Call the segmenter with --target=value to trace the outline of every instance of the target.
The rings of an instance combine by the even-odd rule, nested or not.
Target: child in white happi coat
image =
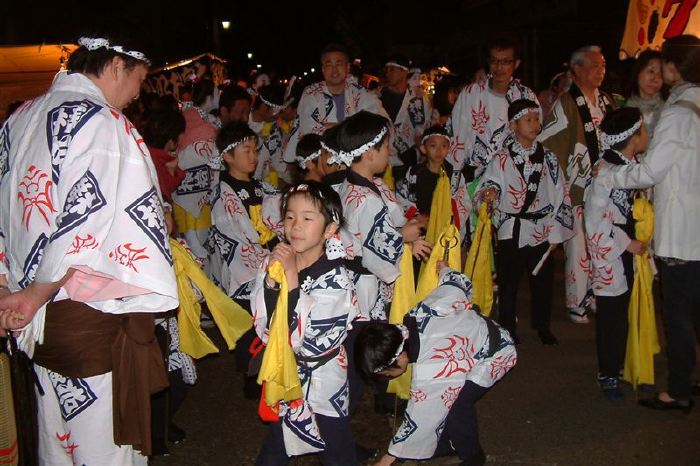
[[[446,159],[450,149],[451,139],[446,129],[442,126],[436,125],[426,130],[423,134],[420,144],[420,152],[425,156],[425,160],[417,165],[409,167],[404,179],[399,180],[396,185],[396,197],[398,202],[404,210],[406,217],[410,219],[417,215],[429,217],[434,193],[440,176],[443,170],[450,180],[452,221],[458,228],[463,241],[468,241],[469,228],[468,224],[471,207],[471,202],[464,177],[460,171],[455,169]]]
[[[369,323],[357,337],[354,357],[359,368],[368,377],[396,378],[404,373],[408,364],[412,363],[411,397],[401,425],[393,437],[387,453],[377,464],[384,466],[393,464],[396,459],[424,460],[456,451],[463,464],[476,465],[485,464],[485,455],[479,442],[475,403],[517,363],[517,356],[514,344],[508,332],[478,313],[471,305],[472,286],[466,276],[452,270],[440,261],[438,265],[440,278],[438,287],[406,314],[403,326],[384,323]]]
[[[327,149],[322,146],[321,136],[311,133],[302,137],[297,145],[297,163],[302,174],[302,179],[324,182],[324,178],[340,170],[339,164],[329,164],[328,160],[331,154]],[[333,183],[324,183],[330,186]]]
[[[339,196],[329,187],[315,181],[307,181],[290,187],[282,199],[286,242],[279,243],[258,273],[253,295],[255,329],[263,342],[267,342],[269,335],[269,324],[273,317],[280,291],[267,275],[267,266],[277,261],[283,265],[289,289],[288,310],[291,344],[297,360],[298,372],[304,397],[300,405],[280,403],[280,422],[272,423],[255,465],[277,466],[289,463],[289,456],[319,451],[323,465],[357,465],[348,414],[349,396],[347,370],[347,357],[343,344],[351,322],[356,316],[356,299],[352,280],[345,266],[342,246],[335,235],[343,221]]]
[[[642,254],[647,246],[635,239],[634,222],[632,211],[636,189],[613,189],[610,175],[611,167],[638,163],[636,157],[646,151],[650,140],[640,112],[637,108],[628,107],[613,110],[606,115],[601,124],[603,151],[602,157],[598,162],[598,172],[585,194],[584,215],[587,244],[592,263],[592,286],[596,299],[596,339],[599,371],[598,382],[606,399],[617,400],[625,397],[619,388],[619,375],[624,366],[628,327],[628,310],[634,277],[633,254]]]
[[[292,180],[291,166],[282,159],[284,134],[279,124],[278,116],[287,106],[284,95],[284,88],[276,85],[266,85],[253,92],[255,96],[249,116],[248,125],[258,136],[258,146],[259,158],[254,177],[261,180],[266,180],[277,186],[281,181],[289,184]]]
[[[541,110],[536,102],[521,98],[508,107],[509,126],[514,136],[513,142],[495,153],[485,171],[475,194],[475,205],[480,205],[483,199],[493,208],[493,223],[498,232],[498,241],[496,259],[497,278],[499,289],[499,323],[510,332],[516,342],[516,301],[519,281],[523,272],[527,272],[531,293],[531,325],[537,332],[542,344],[558,344],[557,340],[550,330],[553,276],[553,257],[549,254],[554,246],[570,238],[573,234],[573,218],[566,183],[555,155],[535,140],[541,130]],[[541,268],[537,274],[532,274],[539,264]]]

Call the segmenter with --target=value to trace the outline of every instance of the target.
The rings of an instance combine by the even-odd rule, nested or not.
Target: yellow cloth
[[[254,229],[258,232],[259,236],[259,243],[263,245],[267,244],[270,240],[276,236],[275,233],[266,226],[263,221],[262,214],[262,204],[250,206],[249,212],[250,216]]]
[[[474,241],[471,245],[466,261],[464,273],[472,281],[473,289],[473,293],[472,302],[478,305],[482,313],[486,316],[490,316],[493,303],[493,280],[491,268],[492,239],[491,228],[491,220],[487,211],[486,203],[482,203],[479,209],[478,220],[474,237]]]
[[[413,260],[411,248],[408,244],[405,244],[403,253],[399,262],[400,276],[394,283],[394,291],[389,314],[389,323],[394,324],[402,324],[405,314],[416,304],[413,265]],[[410,394],[412,371],[412,366],[410,363],[405,373],[399,377],[389,381],[387,389],[387,393],[395,393],[398,398],[405,399],[410,399]]]
[[[280,285],[279,297],[269,327],[269,337],[263,357],[262,364],[257,380],[259,384],[265,384],[264,401],[267,406],[275,408],[280,401],[290,401],[301,399],[303,395],[297,369],[296,359],[290,343],[288,320],[288,284],[281,262],[277,261],[269,267],[268,276]]]
[[[201,208],[200,217],[195,218],[184,209],[177,204],[173,204],[173,215],[179,232],[182,233],[193,230],[199,230],[211,227],[212,226],[211,217],[211,208],[209,205],[205,205]]]
[[[393,170],[391,165],[389,164],[384,172],[382,178],[386,185],[393,191],[395,190],[395,181],[393,175]]]
[[[273,169],[272,168],[264,179],[265,181],[271,185],[276,187],[280,187],[280,181],[278,173]]]
[[[461,264],[461,253],[460,246],[461,240],[459,232],[454,224],[448,224],[443,230],[433,248],[429,259],[422,269],[419,278],[416,293],[416,302],[420,302],[438,287],[439,277],[437,269],[437,262],[444,259],[445,245],[450,246],[447,264],[453,270],[459,271]]]
[[[452,213],[451,204],[451,196],[450,179],[442,168],[432,196],[430,215],[426,235],[426,240],[432,244],[435,245],[438,238],[443,231],[451,222]]]
[[[273,122],[265,122],[263,125],[262,132],[262,136],[266,138],[270,136],[273,126]]]
[[[631,383],[636,390],[637,384],[654,384],[654,366],[653,355],[660,351],[655,316],[654,303],[652,290],[653,278],[649,252],[645,251],[642,255],[634,255],[635,265],[635,273],[628,311],[628,319],[629,325],[623,378]],[[633,217],[636,221],[635,226],[635,233],[636,239],[647,244],[653,235],[654,215],[653,207],[646,199],[635,199],[633,207]]]
[[[213,353],[218,353],[218,349],[201,329],[200,321],[201,307],[192,288],[190,281],[202,292],[212,316],[228,346],[229,350],[234,348],[238,340],[252,325],[252,316],[242,308],[211,282],[185,248],[175,240],[170,238],[170,246],[173,254],[174,266],[178,288],[179,304],[178,322],[181,350],[195,359]]]

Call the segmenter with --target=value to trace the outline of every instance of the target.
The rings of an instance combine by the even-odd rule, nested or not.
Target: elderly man
[[[68,73],[58,73],[48,93],[18,109],[0,130],[0,272],[8,287],[0,287],[0,329],[17,333],[20,348],[33,358],[42,393],[38,395],[39,463],[55,465],[92,464],[146,465],[150,447],[150,394],[167,386],[165,367],[154,334],[153,314],[178,307],[177,292],[157,176],[143,139],[121,112],[138,94],[150,64],[142,53],[102,38],[82,38],[68,61]]]
[[[488,44],[489,73],[486,80],[475,82],[465,88],[460,94],[454,106],[448,126],[452,132],[454,139],[448,159],[453,166],[460,170],[466,165],[476,168],[476,177],[480,176],[495,152],[502,148],[509,137],[507,111],[510,103],[523,98],[537,102],[534,92],[514,78],[513,74],[520,64],[517,43],[511,37],[502,37]]]
[[[410,87],[409,80],[410,59],[400,54],[395,54],[389,58],[385,64],[385,76],[384,85],[380,93],[380,100],[394,126],[394,132],[391,151],[391,164],[395,166],[415,164],[418,155],[416,146],[418,145],[423,132],[430,124],[432,110],[429,101],[419,87]],[[399,178],[398,171],[394,175]]]
[[[324,80],[306,87],[303,92],[299,103],[296,123],[284,152],[284,161],[295,164],[296,158],[296,146],[301,136],[310,133],[321,134],[329,127],[341,122],[346,118],[360,111],[365,110],[388,117],[377,96],[364,89],[350,74],[350,64],[348,51],[342,45],[334,44],[328,44],[321,53],[321,64]]]
[[[573,211],[571,215],[575,236],[563,244],[566,255],[565,274],[566,304],[571,320],[576,323],[589,323],[585,307],[592,304],[592,300],[589,259],[583,231],[583,200],[584,190],[592,176],[591,169],[600,156],[599,125],[606,113],[613,108],[614,102],[611,97],[599,89],[605,76],[605,59],[600,48],[596,46],[587,46],[574,51],[570,60],[573,82],[568,92],[562,95],[556,103],[552,112],[545,122],[545,127],[540,137],[542,144],[556,154],[568,180]]]

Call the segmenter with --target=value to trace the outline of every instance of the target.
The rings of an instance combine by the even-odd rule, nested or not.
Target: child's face
[[[646,128],[645,124],[642,123],[639,134],[632,137],[637,138],[636,142],[637,146],[635,151],[637,154],[645,152],[648,148],[650,142],[648,132]]]
[[[387,137],[379,148],[380,149],[371,149],[368,151],[372,153],[372,166],[374,174],[378,174],[383,173],[386,169],[388,165],[389,161],[389,138]]]
[[[257,142],[255,139],[251,139],[235,147],[233,151],[229,151],[224,155],[224,159],[228,165],[229,171],[233,176],[250,175],[255,171],[258,161]]]
[[[408,355],[406,351],[402,351],[399,355],[395,363],[395,367],[388,368],[378,373],[378,374],[391,379],[396,378],[402,375],[406,370],[409,362]]]
[[[325,240],[335,232],[336,227],[334,223],[325,226],[325,219],[319,208],[312,200],[309,196],[302,194],[296,194],[289,198],[284,219],[284,227],[286,239],[297,254],[302,254],[315,249],[322,249],[325,244]]]
[[[421,152],[427,157],[428,161],[434,164],[442,164],[446,157],[449,151],[449,142],[445,137],[433,135],[429,137],[420,147]]]
[[[514,122],[510,122],[510,128],[514,133],[518,141],[527,143],[528,145],[535,141],[541,130],[541,125],[538,111],[530,111]]]

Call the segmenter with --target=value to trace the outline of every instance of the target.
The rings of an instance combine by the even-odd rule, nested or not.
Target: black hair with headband
[[[615,136],[628,132],[642,121],[642,116],[640,110],[634,107],[621,107],[613,110],[607,113],[601,122],[600,127],[601,135],[601,139],[607,139],[611,137],[615,139]],[[635,135],[640,134],[641,130],[641,123],[635,131],[630,132],[629,136],[614,142],[610,144],[610,148],[614,150],[622,150],[628,143],[630,138]],[[618,136],[616,139],[621,139]]]
[[[389,136],[389,121],[383,116],[363,110],[347,118],[338,126],[337,145],[338,149],[341,154],[350,154],[355,152],[360,148],[372,142],[383,132],[383,136],[376,141],[370,148],[379,149]],[[353,156],[352,163],[358,162],[363,154],[360,153]]]
[[[404,340],[401,330],[395,325],[386,323],[374,322],[364,327],[359,333],[356,338],[354,348],[354,356],[356,364],[361,373],[365,379],[370,379],[377,376],[377,369],[382,368],[388,369],[395,367],[395,363],[386,367],[387,363],[395,357],[397,351]]]
[[[304,181],[288,186],[283,195],[280,204],[280,208],[283,220],[286,216],[289,200],[293,197],[300,195],[306,196],[319,210],[323,216],[325,227],[331,223],[335,223],[340,227],[344,226],[344,221],[341,201],[337,192],[329,186],[325,184],[315,181],[310,180]]]
[[[540,109],[539,105],[535,102],[529,99],[523,99],[514,100],[509,106],[507,114],[509,123],[517,115],[522,111],[528,109]]]

